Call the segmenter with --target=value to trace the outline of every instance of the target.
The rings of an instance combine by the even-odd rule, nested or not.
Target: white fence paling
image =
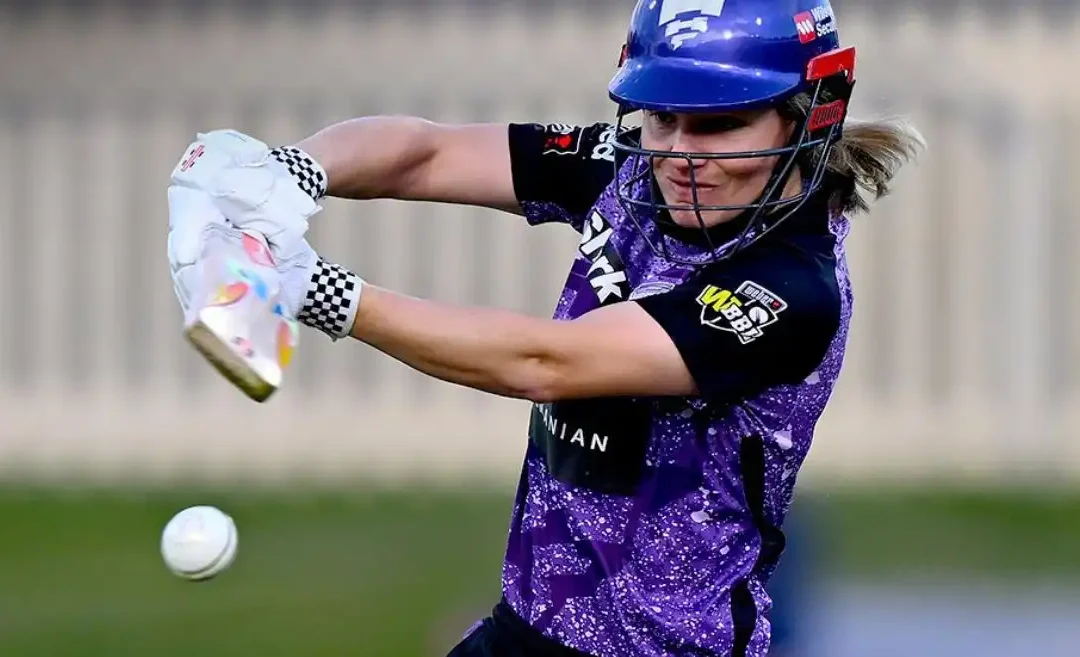
[[[336,344],[307,333],[286,388],[266,406],[252,405],[215,376],[183,342],[165,260],[165,180],[194,131],[229,125],[284,143],[333,121],[367,113],[413,113],[444,120],[595,121],[611,117],[604,92],[626,17],[560,9],[544,19],[508,7],[483,20],[451,10],[423,22],[404,12],[382,12],[362,21],[353,13],[300,23],[283,14],[252,22],[222,14],[206,25],[160,18],[128,30],[122,20],[0,26],[0,151],[17,155],[0,159],[2,307],[9,309],[0,328],[0,464],[25,471],[154,477],[208,463],[229,476],[281,477],[295,472],[453,475],[471,471],[514,476],[523,448],[527,405],[434,382],[359,345]],[[1037,477],[1042,481],[1080,478],[1077,359],[1080,298],[1075,261],[1077,201],[1069,186],[1079,172],[1080,116],[1070,103],[1077,91],[1029,73],[1080,60],[1080,30],[1072,23],[1050,28],[1026,16],[1006,30],[977,11],[946,22],[913,12],[883,23],[872,10],[854,10],[841,17],[846,41],[862,45],[855,115],[896,111],[913,117],[931,140],[922,164],[901,173],[894,194],[857,222],[849,246],[858,307],[845,372],[808,464],[809,473],[848,477]],[[315,222],[312,241],[374,281],[418,295],[549,313],[571,257],[576,236],[557,227],[533,228],[490,211],[385,202],[351,203],[333,200]],[[1008,86],[1023,78],[1025,94]]]

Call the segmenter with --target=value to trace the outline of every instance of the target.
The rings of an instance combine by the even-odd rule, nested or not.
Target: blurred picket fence
[[[358,344],[334,344],[308,332],[286,388],[263,407],[250,403],[214,376],[183,342],[165,258],[165,185],[168,172],[196,131],[231,125],[278,143],[294,140],[332,121],[369,113],[411,113],[443,120],[595,121],[612,116],[605,94],[631,3],[597,2],[586,11],[558,2],[546,13],[511,3],[459,10],[454,3],[385,5],[372,13],[326,8],[304,19],[284,8],[257,15],[205,8],[199,19],[169,10],[36,11],[0,24],[0,218],[0,299],[5,312],[0,338],[0,463],[25,473],[154,476],[206,465],[233,476],[486,473],[513,477],[522,452],[527,406],[433,382]],[[1080,479],[1080,300],[1076,180],[1080,179],[1080,85],[1061,83],[1080,59],[1080,27],[1074,13],[1027,8],[1009,12],[963,5],[953,11],[838,2],[843,40],[861,47],[855,114],[902,113],[918,121],[932,145],[921,166],[903,172],[896,193],[856,226],[850,247],[858,306],[844,379],[818,434],[809,472],[830,477],[1036,477],[1041,481]],[[549,314],[573,253],[575,236],[557,227],[528,229],[516,218],[465,208],[332,201],[315,223],[312,240],[326,256],[349,264],[373,281],[419,295]]]

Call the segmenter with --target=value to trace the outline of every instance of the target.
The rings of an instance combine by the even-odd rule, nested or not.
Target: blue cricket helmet
[[[619,69],[609,84],[609,97],[619,105],[619,122],[614,145],[624,159],[633,157],[637,168],[644,159],[675,157],[690,160],[780,156],[773,176],[756,203],[738,206],[705,206],[695,203],[682,206],[669,205],[632,191],[653,170],[650,164],[640,176],[617,185],[620,200],[636,224],[647,217],[663,223],[663,210],[694,210],[707,235],[701,210],[746,210],[746,228],[735,244],[725,246],[720,253],[710,240],[710,253],[717,258],[730,257],[790,216],[822,183],[830,148],[839,140],[854,82],[855,48],[841,49],[835,14],[828,0],[640,0],[634,10],[620,58]],[[628,138],[621,125],[624,115],[639,110],[684,113],[719,113],[758,109],[776,107],[798,124],[787,147],[765,151],[722,153],[681,153],[643,149]],[[803,193],[797,197],[781,198],[785,184],[797,167],[805,177]],[[803,93],[812,98],[806,116],[793,116],[786,112],[789,99]],[[807,168],[804,153],[813,153],[813,165]],[[660,196],[654,184],[651,196]]]

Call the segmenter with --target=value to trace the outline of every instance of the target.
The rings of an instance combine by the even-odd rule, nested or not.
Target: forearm
[[[554,322],[500,310],[457,307],[398,294],[365,284],[351,336],[376,348],[413,368],[436,378],[500,395],[543,401],[553,386],[553,360]]]
[[[357,199],[387,198],[472,205],[498,209],[517,214],[521,212],[513,182],[507,126],[499,123],[459,125],[440,124],[414,117],[386,116],[354,119],[333,125],[297,144],[327,171],[330,196]]]
[[[327,172],[329,196],[356,199],[393,198],[407,198],[409,182],[414,176],[435,154],[434,124],[423,119],[405,116],[375,116],[352,119],[329,126],[296,144],[314,158]]]

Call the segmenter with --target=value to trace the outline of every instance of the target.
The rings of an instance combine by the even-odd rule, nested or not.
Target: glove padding
[[[351,328],[356,312],[363,281],[347,269],[322,260],[306,240],[301,238],[292,245],[290,253],[272,257],[273,276],[263,270],[263,276],[273,295],[284,307],[287,315],[336,339],[346,336]],[[168,191],[170,229],[168,237],[168,253],[174,288],[183,312],[185,325],[191,325],[205,303],[206,287],[202,267],[211,241],[234,243],[236,253],[242,252],[243,234],[217,207],[207,194],[192,188],[173,186]]]
[[[325,194],[327,177],[324,170],[311,158],[297,148],[270,149],[264,142],[234,130],[217,130],[206,133],[200,133],[174,168],[171,177],[170,196],[173,188],[195,190],[205,194],[219,213],[238,229],[263,236],[278,259],[291,262],[305,253],[303,239],[309,227],[308,220],[322,209],[317,201]],[[195,228],[193,224],[178,228],[184,233]]]
[[[170,229],[168,235],[167,250],[174,289],[187,323],[199,309],[195,298],[198,290],[202,288],[198,265],[205,256],[207,243],[212,238],[229,240],[241,244],[243,232],[224,216],[205,193],[193,189],[173,186],[168,191]],[[303,305],[309,282],[317,266],[318,256],[306,240],[301,237],[293,246],[289,259],[273,256],[274,267],[279,276],[280,298],[292,317],[296,317]]]
[[[208,195],[191,188],[172,186],[168,188],[169,228],[167,243],[167,253],[175,292],[183,313],[185,324],[190,323],[197,308],[193,309],[196,294],[201,287],[197,265],[203,253],[206,241],[214,229],[226,229],[234,230],[221,212],[216,207]]]

